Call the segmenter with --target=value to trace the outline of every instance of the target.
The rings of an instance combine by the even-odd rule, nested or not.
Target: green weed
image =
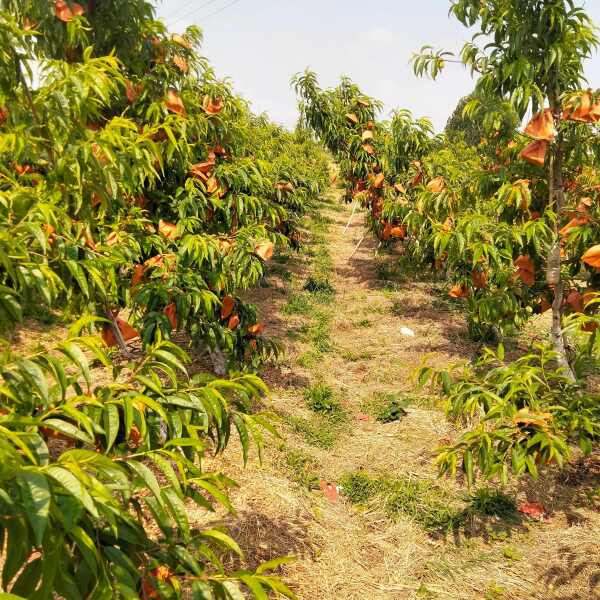
[[[309,369],[315,366],[316,363],[322,359],[322,355],[319,351],[310,350],[305,352],[298,356],[297,361],[298,365],[304,368]]]
[[[344,351],[341,355],[343,359],[352,362],[356,362],[362,360],[368,360],[373,357],[373,353],[369,351],[353,352],[355,351]]]
[[[300,434],[307,443],[326,450],[332,449],[335,444],[339,430],[334,424],[334,427],[328,418],[324,417],[316,417],[315,421],[295,416],[289,415],[283,418],[288,426],[296,433]]]
[[[466,498],[468,504],[466,510],[470,514],[474,514],[488,516],[496,516],[505,519],[515,518],[517,514],[517,506],[516,501],[499,490],[489,487],[482,487]]]
[[[292,296],[286,305],[282,306],[281,313],[288,315],[295,314],[309,316],[313,314],[314,308],[310,296],[304,293],[300,293]]]
[[[291,480],[310,490],[319,488],[319,478],[315,472],[318,467],[316,460],[309,455],[301,451],[282,447],[281,449],[284,453],[285,466]]]
[[[342,420],[345,416],[341,405],[335,397],[334,391],[330,386],[319,383],[305,389],[304,394],[304,398],[308,408],[314,412],[326,415],[333,420]]]
[[[363,504],[367,502],[382,490],[382,485],[379,480],[371,478],[367,473],[360,472],[350,473],[343,475],[338,482],[342,490],[343,495],[353,504]]]
[[[345,496],[353,503],[361,504],[370,500],[374,502],[378,501],[386,513],[391,519],[395,520],[401,517],[407,517],[418,523],[428,532],[456,530],[464,521],[464,512],[454,507],[454,499],[446,492],[434,483],[427,480],[409,477],[389,478],[373,478],[363,472],[346,474],[340,481]]]

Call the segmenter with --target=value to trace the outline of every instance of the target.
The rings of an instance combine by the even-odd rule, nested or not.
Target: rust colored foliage
[[[528,145],[520,154],[520,157],[531,164],[542,167],[544,166],[548,143],[546,140],[536,140]]]
[[[71,7],[67,2],[63,0],[56,0],[54,4],[54,8],[55,16],[60,20],[66,23],[72,20],[76,17],[83,15],[85,11],[81,5],[75,2],[71,3]]]
[[[220,314],[221,319],[225,319],[229,317],[232,313],[235,305],[235,299],[231,296],[225,296],[222,301],[222,304]]]
[[[116,318],[116,323],[124,340],[127,341],[139,337],[139,332],[123,319]],[[103,328],[102,338],[105,344],[109,347],[113,347],[117,345],[117,342],[111,325],[107,323]]]
[[[551,141],[555,138],[557,133],[555,128],[553,115],[551,109],[548,108],[535,115],[525,128],[524,133],[537,140],[542,140]]]

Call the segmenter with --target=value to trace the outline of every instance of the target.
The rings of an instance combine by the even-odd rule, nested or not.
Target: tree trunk
[[[554,239],[553,246],[549,253],[547,264],[547,282],[554,290],[554,299],[552,305],[551,341],[557,356],[557,360],[564,373],[570,380],[575,381],[575,376],[568,359],[562,326],[564,289],[561,273],[560,238],[559,229],[564,203],[564,188],[563,175],[564,153],[564,140],[562,132],[559,132],[556,141],[550,145],[549,172],[548,182],[549,186],[549,208],[553,209],[557,216],[554,226]],[[550,98],[550,102],[555,122],[560,123],[561,115],[559,99],[557,94]]]

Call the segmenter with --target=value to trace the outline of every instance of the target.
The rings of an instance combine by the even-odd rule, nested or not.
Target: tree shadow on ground
[[[254,569],[264,562],[283,556],[293,556],[314,559],[317,553],[317,549],[309,533],[307,525],[302,519],[281,515],[274,518],[257,509],[248,508],[226,519],[225,524],[228,532],[238,543],[245,556],[245,560],[241,560],[237,555],[232,554],[227,556],[226,563],[233,568],[245,567]]]
[[[541,573],[540,579],[546,587],[542,595],[536,596],[545,600],[600,600],[600,544],[596,545],[587,544],[579,545],[568,544],[555,549],[552,556],[548,556],[545,562],[545,567]]]

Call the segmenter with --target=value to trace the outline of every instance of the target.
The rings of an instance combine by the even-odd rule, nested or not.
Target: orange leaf
[[[592,122],[595,117],[591,117],[590,114],[592,110],[592,94],[587,90],[586,92],[575,94],[568,102],[563,113],[563,119],[584,122]]]
[[[535,264],[533,260],[530,256],[526,255],[520,255],[514,262],[515,266],[522,270],[527,271],[531,273],[535,273]]]
[[[382,240],[386,241],[390,239],[392,230],[393,228],[392,224],[388,222],[387,221],[384,225],[381,236]]]
[[[473,287],[477,289],[481,289],[486,287],[488,282],[488,273],[485,271],[481,271],[477,269],[473,269],[471,274],[473,285]]]
[[[265,261],[267,261],[271,259],[273,255],[274,251],[274,245],[271,241],[267,241],[256,244],[254,251],[255,254]]]
[[[526,515],[535,519],[541,519],[547,514],[547,510],[541,503],[537,502],[526,502],[528,503],[523,503],[518,506],[518,511]]]
[[[232,315],[229,319],[228,323],[228,327],[230,330],[234,330],[238,327],[240,323],[240,319],[238,315]]]
[[[217,115],[223,110],[224,106],[223,100],[219,98],[219,99],[213,101],[208,95],[205,95],[203,101],[203,109],[207,114],[212,115]]]
[[[184,57],[176,53],[173,57],[173,63],[181,72],[186,73],[188,72],[189,68],[187,61]]]
[[[575,290],[571,290],[567,295],[565,299],[566,303],[571,307],[574,312],[578,312],[580,313],[584,312],[584,307],[583,298],[579,291]]]
[[[364,131],[362,135],[362,141],[365,142],[369,140],[372,140],[374,136],[373,131],[372,131],[368,129]]]
[[[527,270],[522,269],[518,269],[515,274],[515,279],[519,279],[529,286],[533,286],[535,282],[535,275]]]
[[[222,301],[222,304],[220,314],[221,319],[225,319],[229,317],[232,313],[235,305],[235,299],[230,296],[225,296]]]
[[[143,89],[143,84],[140,83],[135,85],[129,80],[126,80],[126,97],[128,102],[132,104],[136,102],[140,94]]]
[[[248,333],[251,335],[260,335],[264,330],[264,325],[260,323],[258,323],[248,327]]]
[[[421,183],[423,179],[423,175],[422,172],[418,172],[412,180],[410,185],[412,186],[410,187],[415,187]]]
[[[398,192],[403,194],[406,193],[406,190],[404,186],[400,183],[396,183],[394,186],[394,189]]]
[[[434,193],[438,193],[442,191],[445,187],[445,181],[443,176],[438,176],[431,180],[427,185],[428,190]]]
[[[457,284],[452,287],[449,293],[450,296],[454,298],[465,298],[469,296],[468,288],[463,284]]]
[[[187,38],[178,34],[174,33],[171,38],[173,42],[178,44],[183,47],[190,49],[192,48],[191,44]]]
[[[212,194],[216,192],[217,191],[219,186],[218,181],[214,176],[208,179],[206,183],[206,190],[208,194]]]
[[[139,337],[139,332],[123,319],[116,318],[116,323],[124,340],[127,341]],[[117,342],[110,324],[106,323],[103,328],[102,339],[109,348],[117,345]]]
[[[172,329],[176,329],[178,321],[177,316],[176,303],[171,303],[165,307],[163,311],[169,320],[172,327]]]
[[[114,231],[107,236],[105,243],[108,246],[112,246],[118,243],[119,240],[118,233]]]
[[[180,95],[179,92],[174,89],[168,89],[167,96],[165,102],[166,107],[170,112],[181,115],[186,115],[186,110]]]
[[[86,232],[84,236],[85,238],[85,246],[89,248],[90,250],[95,251],[97,250],[97,246],[89,232]]]
[[[379,173],[373,178],[372,187],[376,189],[380,189],[384,186],[385,177],[383,173]]]
[[[591,122],[595,123],[599,121],[600,121],[600,101],[597,101],[592,107],[588,116],[588,118]]]
[[[135,264],[133,270],[131,281],[131,287],[133,288],[139,284],[142,281],[144,272],[144,266],[140,264]]]
[[[572,219],[562,228],[561,228],[559,232],[561,236],[566,236],[571,229],[584,225],[590,222],[591,219],[588,215],[583,217],[576,217]]]
[[[159,222],[158,229],[159,233],[168,239],[173,240],[179,237],[177,231],[177,225],[165,221],[161,219]]]
[[[75,2],[72,3],[72,9],[65,0],[56,0],[54,6],[55,15],[60,21],[67,22],[71,21],[74,17],[83,15],[84,11],[83,7],[79,4]]]
[[[582,257],[584,263],[597,268],[600,268],[600,245],[595,245],[586,251]]]
[[[144,265],[149,268],[156,267],[162,267],[164,264],[164,256],[162,255],[157,255],[145,261]]]
[[[375,150],[373,146],[371,144],[367,143],[366,143],[362,145],[362,149],[368,154],[370,155],[374,155],[375,154]]]
[[[546,140],[537,140],[529,144],[520,154],[519,156],[531,164],[538,166],[543,167],[545,163],[545,159],[548,143]]]
[[[391,237],[395,238],[402,239],[406,237],[406,229],[403,225],[399,225],[397,226],[393,226],[390,231],[390,233]]]
[[[540,297],[540,313],[544,313],[552,308],[552,305],[548,300],[545,295]]]
[[[551,108],[548,108],[537,113],[528,124],[523,132],[536,140],[542,140],[551,141],[555,138],[557,133],[555,127]]]

